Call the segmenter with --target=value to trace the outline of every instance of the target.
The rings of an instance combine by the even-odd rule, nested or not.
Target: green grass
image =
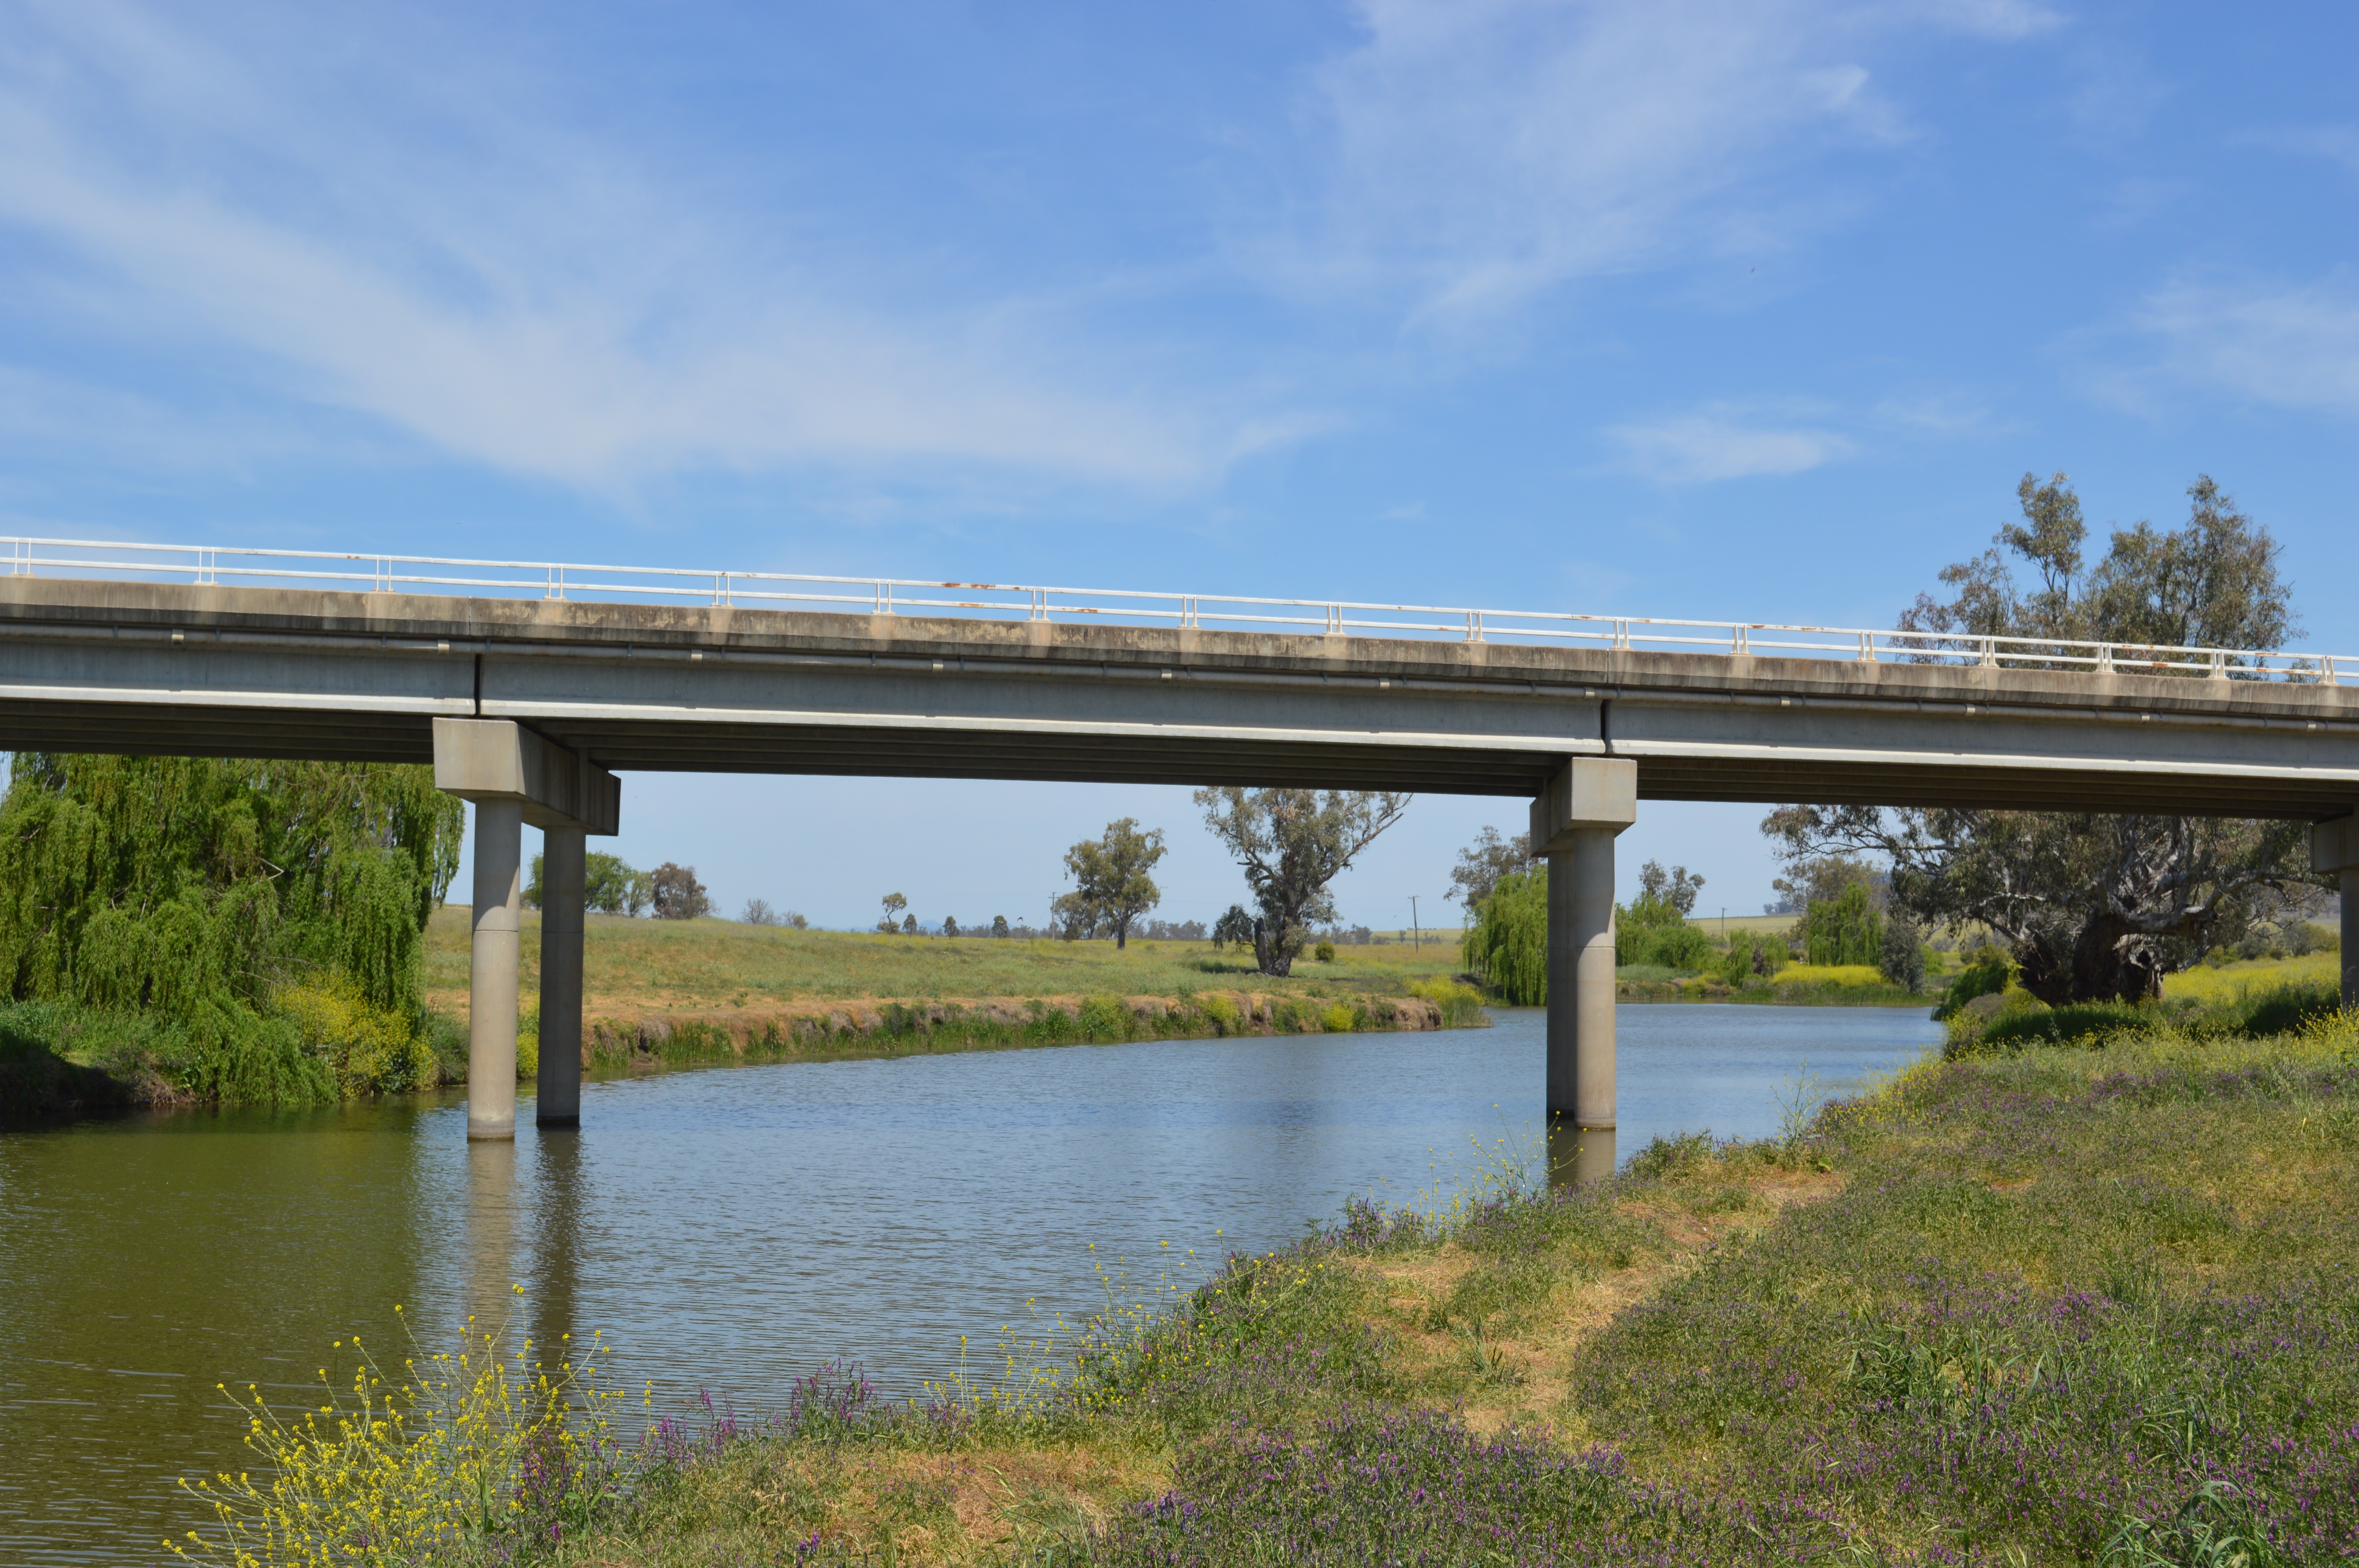
[[[1110,1280],[1108,1314],[995,1393],[973,1383],[931,1405],[881,1405],[833,1372],[790,1390],[738,1390],[742,1403],[786,1412],[766,1425],[701,1417],[651,1444],[592,1529],[568,1535],[561,1561],[586,1568],[758,1562],[1051,1564],[1641,1562],[1675,1563],[2110,1564],[2143,1568],[2343,1563],[2359,1548],[2359,1021],[2347,1016],[2267,1039],[2201,1039],[2170,1029],[1921,1066],[1770,1141],[1727,1147],[1701,1133],[1641,1150],[1618,1179],[1573,1192],[1508,1179],[1435,1213],[1383,1213],[1363,1204],[1297,1246],[1231,1259],[1192,1294],[1140,1303]],[[488,1542],[484,1561],[555,1562],[545,1542]]]
[[[908,1002],[1102,996],[1175,997],[1214,989],[1333,1000],[1407,996],[1412,984],[1450,979],[1459,968],[1456,945],[1341,946],[1332,964],[1299,957],[1288,979],[1258,975],[1249,951],[1214,949],[1210,943],[1134,941],[1119,951],[1112,942],[901,936],[757,927],[715,919],[678,922],[592,915],[584,933],[584,1011],[712,1009],[799,1002],[897,1000]],[[429,919],[426,946],[427,988],[438,1010],[463,1015],[468,974],[468,911],[446,906]],[[527,996],[538,983],[538,916],[526,914],[521,982]]]

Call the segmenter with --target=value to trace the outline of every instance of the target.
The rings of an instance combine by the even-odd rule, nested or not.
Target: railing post
[[[1859,650],[1856,662],[1876,662],[1872,639],[1872,634],[1863,631],[1859,635]]]
[[[2211,670],[2209,678],[2223,680],[2227,678],[2226,656],[2224,651],[2214,649],[2211,655]]]

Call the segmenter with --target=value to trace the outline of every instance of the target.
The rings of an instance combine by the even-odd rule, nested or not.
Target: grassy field
[[[1306,954],[1285,980],[1257,975],[1249,951],[1214,949],[1210,943],[1134,941],[1119,951],[1112,942],[905,936],[758,927],[716,919],[679,922],[592,915],[583,942],[585,1011],[712,1009],[768,1002],[932,1001],[1115,995],[1169,996],[1216,987],[1313,997],[1406,994],[1411,982],[1449,979],[1459,969],[1457,946],[1342,946],[1334,962],[1321,964]],[[430,916],[426,943],[427,989],[436,1011],[464,1016],[469,959],[468,911],[446,906]],[[522,985],[528,993],[538,985],[538,915],[527,911],[524,922]]]
[[[2239,1000],[2288,985],[2322,985],[2338,983],[2341,972],[2340,954],[2321,952],[2296,957],[2234,961],[2217,967],[2201,965],[2165,978],[2164,995],[2168,1000],[2189,1000],[2206,1002]]]
[[[531,1470],[513,1526],[446,1559],[666,1568],[754,1562],[1140,1565],[1261,1563],[2110,1564],[2138,1568],[2350,1563],[2359,1542],[2359,1020],[2345,1016],[2291,1037],[2201,1042],[2170,1033],[1926,1065],[1756,1145],[1658,1141],[1610,1184],[1550,1192],[1502,1161],[1489,1187],[1431,1215],[1352,1207],[1325,1232],[1271,1255],[1234,1258],[1184,1300],[1110,1293],[1108,1314],[1045,1352],[1018,1350],[997,1390],[970,1386],[911,1406],[884,1403],[850,1369],[822,1367],[792,1390],[736,1390],[755,1418],[693,1412],[576,1485]]]

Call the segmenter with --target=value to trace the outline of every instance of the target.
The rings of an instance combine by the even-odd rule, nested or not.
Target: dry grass
[[[1299,958],[1293,976],[1279,980],[1256,974],[1250,955],[1201,943],[1135,941],[1120,951],[1110,942],[919,937],[757,927],[715,919],[679,922],[592,915],[584,935],[585,1013],[625,1015],[679,1010],[703,1011],[815,1002],[863,1004],[1090,996],[1172,997],[1201,989],[1243,989],[1300,997],[1398,996],[1414,981],[1449,978],[1458,970],[1456,947],[1344,946],[1332,964]],[[469,958],[468,910],[446,905],[429,920],[425,979],[430,1005],[454,1017],[464,1017]],[[538,916],[527,912],[520,980],[527,997],[538,985]]]

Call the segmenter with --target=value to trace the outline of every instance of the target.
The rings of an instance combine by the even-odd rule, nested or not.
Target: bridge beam
[[[476,804],[470,1000],[469,1139],[514,1138],[520,937],[522,827],[528,821],[545,833],[540,1025],[537,1107],[540,1126],[578,1126],[579,1106],[585,835],[613,835],[619,827],[619,782],[613,774],[512,721],[437,718],[434,728],[436,786]]]
[[[1615,1162],[1614,838],[1636,818],[1636,765],[1626,758],[1573,757],[1556,773],[1531,808],[1531,844],[1548,862],[1547,1098],[1552,1179],[1588,1183],[1612,1174]]]
[[[2359,815],[2347,815],[2312,825],[2311,851],[2314,871],[2340,873],[2342,1005],[2346,1009],[2359,1008]]]

